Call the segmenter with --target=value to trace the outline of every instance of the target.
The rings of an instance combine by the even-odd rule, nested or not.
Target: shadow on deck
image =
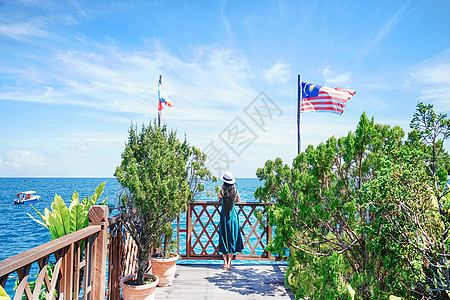
[[[194,299],[198,300],[203,299],[264,299],[268,298],[277,299],[295,299],[290,290],[284,286],[284,282],[286,265],[280,264],[235,264],[231,270],[222,270],[221,264],[177,264],[176,277],[172,286],[166,287],[158,287],[156,293],[156,299]]]

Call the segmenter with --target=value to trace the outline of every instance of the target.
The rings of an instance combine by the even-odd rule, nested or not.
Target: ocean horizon
[[[30,218],[27,214],[28,213],[40,221],[39,215],[34,211],[33,206],[38,212],[44,213],[45,208],[51,209],[51,205],[56,194],[60,195],[68,206],[72,195],[75,189],[79,195],[80,200],[87,196],[92,196],[95,190],[102,182],[106,182],[103,193],[100,198],[100,201],[108,198],[106,204],[112,207],[116,205],[122,188],[114,177],[0,177],[0,203],[3,209],[3,212],[0,218],[0,238],[1,242],[0,261],[50,241],[50,234],[47,228],[39,224]],[[260,186],[260,181],[255,178],[237,178],[237,185],[242,201],[257,201],[254,197],[254,192],[257,186]],[[19,191],[35,190],[41,197],[41,200],[30,204],[14,204],[14,199]],[[196,197],[196,200],[207,200],[214,201],[217,199],[215,195],[209,197],[205,191]],[[220,180],[215,183],[208,182],[205,186],[205,190],[212,191],[216,184],[221,184]],[[111,211],[109,215],[114,215],[115,211]]]

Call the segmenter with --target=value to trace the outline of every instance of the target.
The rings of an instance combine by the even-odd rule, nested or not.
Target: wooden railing
[[[0,262],[0,284],[5,287],[10,275],[17,274],[19,282],[14,298],[38,299],[42,287],[49,295],[47,299],[79,299],[80,295],[85,299],[105,299],[105,292],[108,300],[120,300],[120,292],[119,281],[122,276],[134,273],[136,267],[137,247],[129,235],[123,233],[121,221],[118,217],[108,218],[108,208],[104,206],[92,206],[89,212],[90,225],[83,229],[11,257]],[[188,205],[184,229],[178,217],[177,227],[178,253],[185,259],[221,259],[218,250],[218,228],[220,217],[220,203],[215,201],[196,201]],[[271,260],[276,259],[264,249],[267,242],[271,237],[271,228],[267,226],[261,229],[260,223],[254,215],[255,211],[258,207],[264,209],[264,204],[252,202],[241,202],[236,204],[237,213],[240,220],[241,230],[245,250],[237,255],[236,259],[248,259]],[[29,283],[32,279],[30,271],[36,269],[36,265],[39,270],[37,276],[34,292],[32,292]],[[180,234],[186,234],[186,253],[180,253]],[[53,271],[53,276],[49,277],[46,272],[51,258],[56,260]],[[106,281],[106,268],[108,268],[108,277]]]
[[[19,280],[14,299],[20,299],[25,295],[26,299],[38,299],[42,288],[48,293],[47,299],[79,299],[80,293],[86,299],[105,299],[107,237],[108,217],[108,206],[93,206],[89,211],[90,226],[6,259],[0,262],[0,284],[5,287],[10,276],[16,272]],[[28,281],[32,279],[30,273],[32,266],[37,266],[39,270],[35,283],[34,291],[32,292]],[[53,269],[51,278],[47,275],[50,259],[56,259]]]
[[[188,204],[185,227],[181,229],[181,222],[179,217],[177,223],[177,236],[178,246],[177,250],[183,259],[223,259],[218,250],[218,234],[220,215],[220,202],[216,201],[196,201]],[[257,208],[264,210],[265,204],[254,202],[237,202],[235,208],[240,221],[241,231],[244,247],[244,251],[236,255],[236,259],[245,259],[274,260],[274,257],[264,249],[268,241],[271,237],[272,230],[270,226],[261,227],[259,220],[254,215]],[[186,248],[186,253],[180,253],[180,234],[185,234]]]

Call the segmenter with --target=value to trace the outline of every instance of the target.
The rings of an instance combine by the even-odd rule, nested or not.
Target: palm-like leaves
[[[27,213],[34,221],[48,228],[52,239],[56,239],[63,236],[81,229],[87,227],[89,222],[88,215],[89,208],[93,205],[96,205],[98,200],[103,192],[105,184],[105,181],[95,189],[94,194],[90,197],[86,196],[79,204],[79,195],[75,190],[73,194],[68,208],[61,196],[55,193],[55,198],[51,206],[51,211],[46,207],[43,215],[32,206],[39,216],[42,221],[35,218],[30,214]],[[106,198],[100,203],[104,205],[108,198]]]

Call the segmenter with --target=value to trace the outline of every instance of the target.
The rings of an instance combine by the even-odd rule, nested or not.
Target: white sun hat
[[[230,184],[234,184],[236,182],[235,178],[234,178],[232,173],[230,171],[226,171],[222,177],[220,179],[224,182]]]

